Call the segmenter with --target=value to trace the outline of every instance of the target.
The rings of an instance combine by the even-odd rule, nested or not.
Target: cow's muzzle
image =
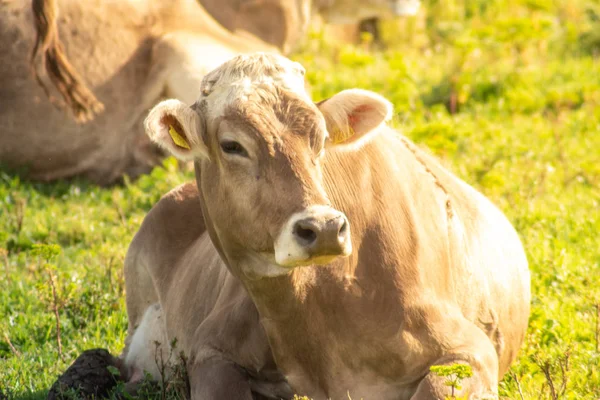
[[[341,256],[348,256],[352,250],[349,222],[344,214],[328,206],[313,206],[303,211],[292,215],[287,221],[275,242],[275,257],[277,264],[289,267],[317,264],[326,264]]]

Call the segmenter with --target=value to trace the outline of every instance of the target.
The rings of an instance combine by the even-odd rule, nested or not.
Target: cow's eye
[[[222,141],[220,144],[221,148],[225,153],[230,154],[244,156],[248,157],[246,156],[248,155],[245,149],[243,148],[241,144],[235,141]]]

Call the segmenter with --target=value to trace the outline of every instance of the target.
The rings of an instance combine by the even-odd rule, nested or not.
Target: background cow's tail
[[[51,95],[48,87],[42,80],[35,62],[39,53],[41,53],[46,71],[50,79],[61,95],[64,101],[73,113],[77,121],[82,122],[90,120],[98,113],[105,109],[103,105],[86,86],[82,80],[68,60],[61,45],[57,28],[58,8],[56,0],[32,0],[32,9],[36,34],[36,38],[30,61],[35,77],[51,101],[56,105],[56,100]]]

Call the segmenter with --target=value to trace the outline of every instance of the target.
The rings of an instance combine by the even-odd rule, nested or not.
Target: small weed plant
[[[446,365],[435,365],[430,367],[430,372],[440,377],[446,377],[445,385],[450,387],[451,394],[444,399],[446,400],[466,400],[467,396],[461,397],[456,397],[455,394],[462,389],[462,381],[467,378],[471,377],[473,373],[471,366],[464,364],[456,363],[458,364]]]

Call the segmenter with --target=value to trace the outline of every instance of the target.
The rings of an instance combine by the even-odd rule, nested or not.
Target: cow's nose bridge
[[[285,166],[280,166],[280,168],[289,169],[290,177],[284,181],[285,190],[295,195],[291,205],[296,209],[297,213],[303,212],[315,214],[328,208],[332,210],[331,205],[323,183],[323,178],[320,169],[305,151],[299,150],[289,154],[285,154]]]
[[[351,251],[350,224],[346,216],[341,212],[329,206],[320,205],[309,207],[302,211],[293,214],[284,225],[275,241],[275,257],[278,264],[285,266],[309,265],[313,263],[325,263],[337,257],[349,255]]]

